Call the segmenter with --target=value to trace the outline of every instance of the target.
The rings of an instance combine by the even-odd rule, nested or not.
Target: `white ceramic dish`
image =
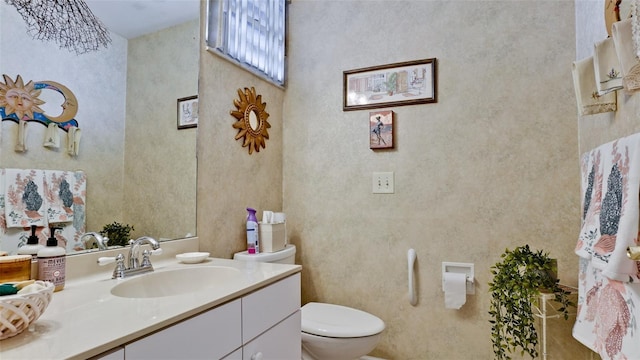
[[[205,259],[209,257],[210,253],[208,252],[190,252],[188,253],[177,254],[175,258],[183,263],[190,264],[192,264],[199,263],[205,260]]]

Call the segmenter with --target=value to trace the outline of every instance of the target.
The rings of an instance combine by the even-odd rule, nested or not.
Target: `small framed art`
[[[179,98],[177,101],[177,129],[183,129],[188,128],[197,127],[198,121],[198,96],[189,96],[191,97]]]
[[[393,121],[394,113],[390,110],[383,111],[369,112],[369,130],[370,149],[386,149],[394,147],[393,132]]]

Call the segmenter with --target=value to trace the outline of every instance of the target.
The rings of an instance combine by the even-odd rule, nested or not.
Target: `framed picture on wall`
[[[390,64],[346,71],[343,72],[343,111],[429,103],[437,103],[437,79],[436,58]]]
[[[394,147],[393,136],[393,117],[394,113],[390,109],[385,111],[377,111],[369,113],[369,130],[370,149],[388,149]]]
[[[197,127],[198,121],[198,99],[197,95],[188,97],[182,98],[177,99],[177,129],[183,129],[188,128]]]

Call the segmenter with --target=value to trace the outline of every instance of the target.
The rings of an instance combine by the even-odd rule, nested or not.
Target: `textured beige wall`
[[[303,265],[303,301],[331,302],[359,308],[380,316],[388,325],[374,354],[391,359],[488,359],[492,357],[488,312],[490,269],[505,248],[528,244],[559,258],[559,274],[564,283],[577,285],[577,257],[573,254],[579,223],[579,178],[576,110],[570,68],[575,56],[575,18],[573,1],[338,1],[294,0],[289,7],[288,82],[285,94],[201,49],[200,95],[201,117],[198,138],[198,233],[203,249],[226,258],[244,247],[244,206],[252,205],[261,210],[284,205],[291,240],[298,248],[297,262]],[[344,70],[431,57],[438,58],[438,104],[390,108],[396,113],[395,150],[371,151],[368,144],[368,111],[342,112],[342,74]],[[266,150],[250,156],[233,137],[231,111],[237,88],[253,85],[265,96],[273,126]],[[476,270],[476,295],[467,297],[467,304],[459,311],[445,309],[441,283],[442,261],[473,262]],[[417,249],[419,304],[414,307],[407,302],[407,249]],[[374,171],[395,171],[395,195],[372,195],[371,178]],[[576,345],[566,328],[563,343]]]
[[[293,1],[290,7],[289,78],[284,107],[284,209],[288,215],[290,236],[299,249],[298,261],[303,265],[303,301],[319,300],[361,308],[382,318],[387,326],[375,355],[396,359],[487,359],[492,357],[488,312],[489,267],[497,261],[503,250],[527,243],[558,258],[562,281],[577,285],[577,257],[573,254],[579,222],[579,178],[576,117],[570,66],[575,56],[574,6],[572,1],[308,1]],[[431,57],[438,58],[438,104],[390,108],[396,113],[395,150],[371,152],[368,145],[368,111],[342,112],[342,70]],[[441,281],[442,261],[475,263],[476,292],[459,311],[445,309]],[[418,255],[419,304],[414,308],[407,302],[407,249],[414,248]],[[371,194],[371,178],[374,171],[395,171],[394,195]],[[566,343],[573,341],[567,332]]]
[[[161,238],[182,238],[188,233],[195,235],[196,227],[196,128],[177,130],[177,99],[198,94],[199,38],[199,20],[195,20],[128,41],[128,70],[125,151],[125,170],[123,211],[125,220],[135,226],[134,237],[145,235]]]
[[[200,63],[199,88],[200,106],[198,137],[197,231],[201,250],[211,252],[212,256],[230,258],[236,251],[246,250],[246,234],[245,229],[246,207],[253,207],[259,211],[266,210],[280,211],[282,207],[282,138],[283,120],[282,107],[284,91],[261,80],[218,56],[207,51],[202,43]],[[231,126],[237,120],[229,112],[236,109],[233,100],[238,99],[238,89],[254,87],[267,105],[266,110],[269,115],[268,120],[271,126],[265,148],[250,155],[246,147],[242,147],[242,141],[234,139],[238,131]]]

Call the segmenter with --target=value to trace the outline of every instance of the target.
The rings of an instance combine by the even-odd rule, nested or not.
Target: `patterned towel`
[[[601,355],[605,359],[626,360],[640,358],[640,343],[635,314],[640,310],[635,307],[640,303],[640,280],[638,263],[627,258],[626,253],[627,246],[638,244],[640,177],[640,134],[635,134],[603,145],[583,155],[581,159],[583,205],[581,229],[576,251],[580,258],[578,312],[572,335],[579,341]]]
[[[594,67],[596,84],[599,95],[603,95],[623,88],[620,62],[619,61],[615,49],[615,45],[612,38],[608,38],[596,43],[593,56],[594,62]]]
[[[630,92],[640,90],[640,63],[635,55],[632,38],[632,19],[630,18],[616,22],[612,25],[612,36],[615,46],[616,53],[620,63],[623,80],[623,84],[625,91]]]
[[[591,261],[580,258],[578,310],[572,333],[574,338],[600,355],[602,359],[619,360],[640,359],[640,342],[638,338],[637,317],[640,301],[640,283],[628,283],[612,280],[602,275],[602,271],[594,267]]]
[[[604,95],[599,95],[597,89],[595,77],[593,57],[590,57],[573,63],[572,70],[576,100],[579,115],[588,115],[609,112],[613,112],[617,110],[617,100],[616,93],[612,92]]]
[[[74,172],[54,170],[45,170],[44,185],[44,191],[46,196],[47,216],[47,220],[49,224],[54,223],[68,222],[73,220],[73,212],[74,196],[72,191],[75,184],[75,176]]]
[[[44,190],[44,175],[43,171],[30,169],[25,170],[19,169],[5,169],[5,212],[7,227],[30,227],[31,225],[44,226],[45,222]]]
[[[613,280],[628,282],[640,282],[640,273],[636,262],[627,258],[626,253],[627,246],[637,246],[639,214],[640,174],[640,133],[599,146],[582,157],[583,221],[575,254],[592,261],[594,267],[603,271],[603,275]]]

